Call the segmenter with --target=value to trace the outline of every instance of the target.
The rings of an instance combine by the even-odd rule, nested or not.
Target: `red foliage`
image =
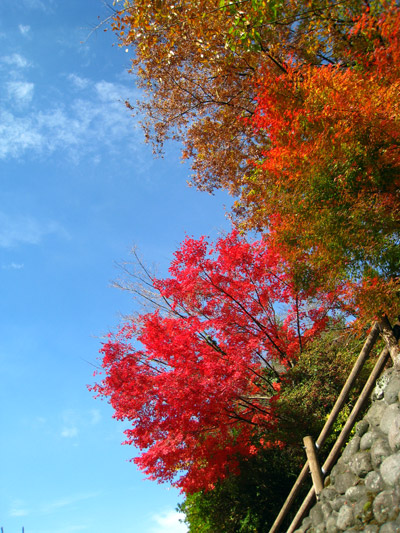
[[[212,246],[203,237],[198,240],[187,238],[176,253],[167,279],[154,279],[153,284],[167,306],[127,322],[116,335],[111,335],[102,348],[104,379],[92,388],[99,396],[108,397],[118,419],[129,421],[133,426],[126,431],[127,443],[136,445],[143,453],[133,461],[153,479],[172,482],[186,493],[211,488],[214,482],[237,468],[237,457],[255,453],[256,447],[272,445],[261,440],[263,432],[273,430],[276,424],[274,405],[279,393],[279,372],[270,365],[277,363],[287,367],[294,362],[307,341],[325,328],[334,304],[334,296],[317,292],[297,292],[294,284],[284,272],[284,264],[276,251],[267,248],[264,240],[248,243],[235,230]]]

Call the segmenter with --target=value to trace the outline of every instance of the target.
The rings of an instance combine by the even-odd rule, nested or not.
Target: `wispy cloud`
[[[46,235],[51,234],[56,234],[66,236],[65,230],[57,223],[52,221],[48,222],[40,222],[32,217],[25,215],[10,215],[0,211],[0,247],[8,248],[23,244],[28,244],[35,245],[39,244]],[[14,269],[18,266],[14,264]]]
[[[96,409],[92,409],[88,411],[79,412],[79,411],[72,409],[66,409],[61,414],[61,427],[59,435],[64,438],[74,438],[79,436],[81,430],[88,427],[97,425],[101,420],[101,415],[100,411]]]
[[[179,520],[183,520],[184,515],[174,510],[169,510],[162,513],[153,516],[153,520],[157,525],[151,529],[151,533],[187,533],[187,526]]]
[[[103,80],[103,81],[99,82],[95,84],[95,90],[101,102],[118,102],[121,98],[123,86],[113,83],[108,82]]]
[[[71,409],[68,409],[63,411],[61,415],[62,421],[62,427],[59,435],[63,438],[73,438],[77,437],[79,432],[78,428],[79,418],[80,418],[78,413]]]
[[[138,146],[142,138],[123,102],[129,93],[129,89],[120,84],[102,81],[95,83],[75,75],[70,75],[69,79],[74,87],[80,89],[79,98],[63,98],[63,104],[59,100],[53,103],[49,102],[46,109],[37,108],[33,83],[25,80],[9,81],[7,87],[9,100],[7,107],[0,108],[0,159],[21,158],[27,154],[41,157],[56,152],[77,163],[84,157],[90,156],[93,161],[100,162],[104,156],[104,148],[110,153],[120,153],[123,144],[125,153],[134,151],[138,153]],[[19,114],[19,107],[30,104],[28,113]]]
[[[17,53],[13,53],[13,54],[0,57],[0,63],[19,69],[24,69],[30,66],[30,62],[23,56]]]
[[[25,36],[29,34],[30,30],[31,29],[29,25],[24,25],[20,24],[18,27],[19,30],[22,35]]]
[[[22,81],[13,81],[7,83],[7,90],[9,99],[13,100],[18,105],[27,105],[32,101],[34,89],[34,84],[30,82]]]
[[[46,11],[48,11],[50,6],[53,4],[54,0],[46,0],[46,3],[42,0],[22,0],[22,5],[28,9]]]
[[[0,159],[4,159],[8,157],[16,158],[26,151],[41,151],[44,142],[44,138],[41,132],[33,125],[32,120],[28,117],[18,118],[8,111],[0,110]]]
[[[67,76],[67,78],[72,84],[75,88],[82,90],[82,89],[86,89],[90,84],[90,80],[86,78],[83,78],[73,73],[72,73]]]
[[[61,433],[61,437],[66,438],[73,438],[77,436],[78,434],[78,428],[74,426],[75,427],[66,427],[62,429]]]
[[[5,264],[3,264],[1,268],[4,270],[20,270],[24,268],[24,264],[11,262],[13,263]]]

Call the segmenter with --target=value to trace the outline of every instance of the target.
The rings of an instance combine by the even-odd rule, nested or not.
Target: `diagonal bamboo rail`
[[[329,435],[334,423],[346,400],[352,387],[380,334],[384,338],[386,345],[379,358],[334,446],[321,469],[322,473],[325,477],[336,461],[352,429],[359,413],[365,404],[371,393],[376,381],[391,356],[395,367],[400,367],[400,350],[398,344],[398,339],[400,335],[400,329],[397,325],[394,332],[386,315],[373,326],[337,400],[328,419],[323,428],[315,444],[317,451],[321,448]],[[268,533],[280,533],[282,524],[310,471],[310,466],[307,460],[273,525]],[[286,533],[293,533],[311,505],[315,496],[314,486],[310,490],[289,528]]]

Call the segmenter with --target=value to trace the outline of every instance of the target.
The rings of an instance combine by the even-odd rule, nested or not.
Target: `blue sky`
[[[179,498],[177,491],[147,480],[128,459],[134,455],[134,449],[122,445],[124,425],[113,420],[111,408],[104,402],[94,400],[85,385],[90,383],[102,336],[117,327],[122,314],[131,312],[134,305],[127,294],[111,288],[111,281],[119,276],[115,263],[129,258],[129,250],[135,243],[148,263],[157,262],[162,270],[167,267],[172,254],[186,234],[215,236],[220,230],[229,227],[223,206],[230,201],[223,195],[210,196],[185,186],[190,170],[179,162],[179,146],[168,146],[165,160],[154,160],[149,146],[142,143],[142,133],[122,101],[135,97],[134,77],[127,73],[129,54],[114,44],[114,35],[98,30],[88,38],[91,29],[110,14],[102,0],[1,0],[0,37],[0,266],[0,399],[1,403],[0,482],[0,524],[6,533],[20,533],[23,525],[26,533],[182,533],[174,510]]]

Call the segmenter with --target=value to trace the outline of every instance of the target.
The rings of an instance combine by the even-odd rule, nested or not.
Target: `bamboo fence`
[[[339,457],[342,448],[346,442],[359,415],[371,394],[377,380],[391,356],[394,367],[400,368],[400,352],[398,341],[400,334],[400,326],[396,325],[392,328],[386,315],[374,324],[333,408],[331,413],[315,443],[311,437],[304,437],[304,443],[307,456],[307,460],[274,523],[271,528],[269,533],[280,533],[282,525],[290,510],[301,488],[311,472],[313,485],[300,507],[286,533],[293,533],[298,527],[300,523],[323,488],[323,480],[327,476]],[[385,346],[378,358],[374,367],[367,381],[342,430],[322,467],[320,467],[318,459],[318,452],[324,444],[330,433],[338,415],[346,401],[351,389],[371,351],[380,336],[385,340]]]

